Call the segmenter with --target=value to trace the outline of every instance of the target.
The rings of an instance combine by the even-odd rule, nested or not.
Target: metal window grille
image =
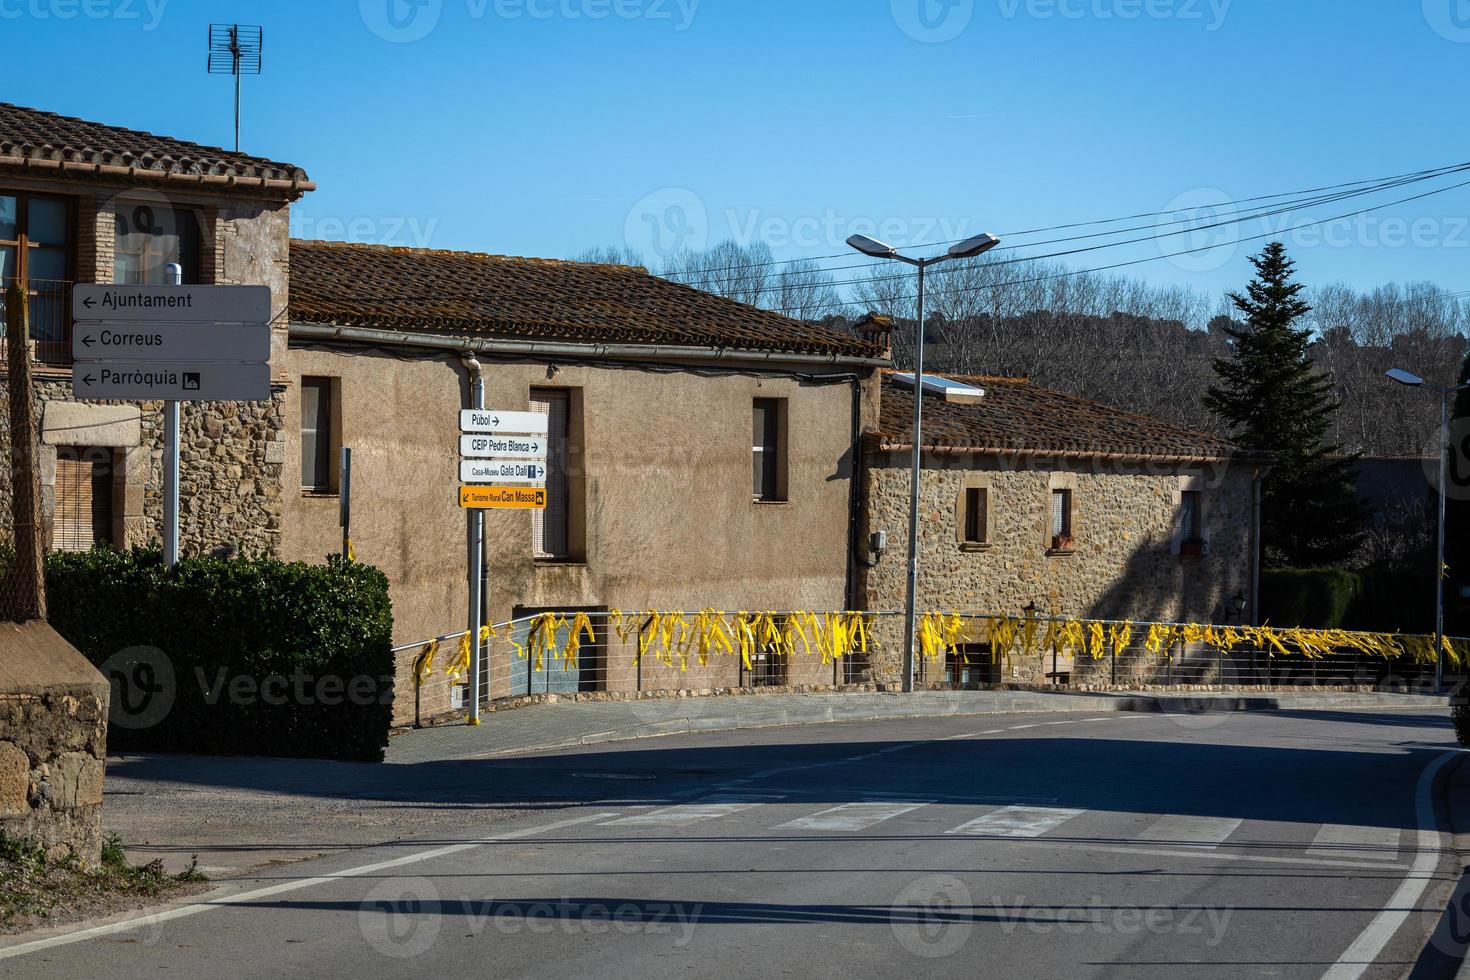
[[[569,494],[567,466],[567,452],[570,429],[570,395],[567,391],[532,390],[529,409],[548,415],[548,430],[546,474],[546,510],[532,511],[532,536],[533,556],[537,558],[562,559],[569,557]]]
[[[1072,491],[1061,489],[1052,491],[1052,504],[1051,527],[1052,535],[1058,537],[1072,534]]]
[[[1183,491],[1181,495],[1181,507],[1180,518],[1181,536],[1184,541],[1195,541],[1201,537],[1200,529],[1201,495],[1199,491]]]

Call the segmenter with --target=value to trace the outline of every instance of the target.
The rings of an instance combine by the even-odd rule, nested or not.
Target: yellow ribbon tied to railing
[[[472,662],[471,655],[472,644],[470,631],[466,630],[461,636],[460,643],[457,653],[452,661],[445,664],[445,673],[450,679],[452,683],[457,683],[469,670]]]
[[[435,639],[426,644],[415,664],[415,674],[418,685],[426,683],[433,674],[434,659],[439,647],[439,641]]]
[[[589,642],[596,645],[596,634],[588,614],[584,611],[576,613],[570,625],[568,640],[562,656],[564,670],[578,670],[581,638],[584,634]]]

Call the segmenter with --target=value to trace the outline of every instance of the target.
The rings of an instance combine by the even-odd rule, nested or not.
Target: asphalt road
[[[998,716],[861,723],[685,736],[536,757],[433,763],[449,810],[496,798],[539,808],[535,812],[443,834],[426,818],[416,839],[266,871],[159,915],[0,949],[0,975],[21,977],[292,976],[719,977],[745,976],[858,977],[1395,977],[1409,974],[1461,870],[1436,826],[1433,779],[1459,763],[1444,714],[1340,712]]]

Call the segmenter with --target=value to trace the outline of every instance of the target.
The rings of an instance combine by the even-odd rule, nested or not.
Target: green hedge
[[[333,559],[321,566],[271,560],[185,559],[168,572],[158,551],[98,549],[87,553],[54,553],[47,560],[48,617],[58,632],[112,677],[113,691],[109,744],[111,748],[215,754],[286,756],[380,762],[391,721],[394,663],[391,645],[392,616],[386,577],[374,567]]]
[[[1361,577],[1351,572],[1338,568],[1300,569],[1279,568],[1263,570],[1261,574],[1261,609],[1264,620],[1274,626],[1330,629],[1343,627],[1352,604],[1361,591]]]
[[[1429,634],[1435,631],[1434,610],[1435,585],[1431,569],[1421,572],[1392,569],[1368,569],[1361,574],[1362,585],[1348,613],[1346,627],[1356,630]]]

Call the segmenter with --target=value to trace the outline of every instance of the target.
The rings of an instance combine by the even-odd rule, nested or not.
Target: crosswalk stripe
[[[874,802],[857,802],[842,805],[778,825],[776,829],[843,831],[857,831],[923,807],[926,803]]]
[[[1400,843],[1400,830],[1396,828],[1326,824],[1320,828],[1307,852],[1314,856],[1350,858],[1373,861],[1391,861],[1397,859]]]
[[[731,798],[729,799],[698,804],[689,804],[672,806],[607,822],[600,826],[642,826],[683,827],[704,821],[728,816],[759,805],[763,801],[746,798]]]
[[[1238,819],[1180,815],[1164,815],[1136,837],[1137,841],[1175,844],[1181,846],[1213,849],[1232,835],[1241,825],[1243,821]]]
[[[948,834],[976,834],[1023,838],[1039,837],[1068,820],[1080,815],[1086,811],[1075,809],[1023,806],[1010,806],[990,813],[949,830]]]

